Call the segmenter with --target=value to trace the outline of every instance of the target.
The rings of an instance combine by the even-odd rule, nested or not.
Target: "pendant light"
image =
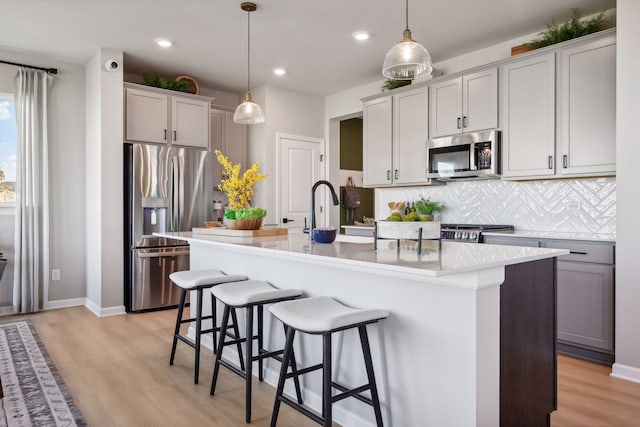
[[[384,61],[382,72],[383,76],[390,79],[399,80],[410,80],[425,74],[430,75],[432,71],[432,63],[431,58],[428,52],[421,44],[412,39],[408,24],[408,0],[406,0],[406,25],[401,42],[395,45],[387,54]]]
[[[257,8],[256,4],[251,2],[243,2],[241,5],[241,9],[247,12],[247,90],[244,101],[237,107],[234,113],[233,120],[235,123],[244,124],[257,124],[265,122],[265,116],[261,107],[254,101],[250,92],[250,13],[256,10]]]

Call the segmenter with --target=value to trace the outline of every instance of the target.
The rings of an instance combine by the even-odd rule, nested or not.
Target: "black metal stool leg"
[[[331,427],[332,423],[332,370],[331,333],[325,333],[323,336],[323,376],[322,407],[323,405],[322,415],[324,419],[324,427]]]
[[[180,299],[179,303],[176,323],[173,340],[171,353],[170,360],[170,365],[173,365],[177,344],[178,337],[180,330],[181,322],[185,303],[186,293],[187,292],[185,289],[181,289]]]
[[[233,323],[233,327],[235,339],[239,339],[240,335],[238,325],[238,321],[236,312],[236,308],[231,308],[231,315]],[[236,346],[237,348],[239,360],[240,368],[243,372],[245,369],[244,358],[243,356],[241,342],[237,342]],[[221,329],[221,333],[226,334],[226,329]]]
[[[245,406],[246,414],[246,422],[250,424],[251,418],[251,403],[252,381],[252,370],[253,340],[253,305],[246,306],[246,340],[245,344],[246,354],[245,358],[246,362],[246,367],[245,371],[246,379]]]
[[[217,307],[215,295],[211,294],[211,305],[212,323],[213,345],[213,351],[215,355],[217,352],[217,337],[216,333],[217,325]]]
[[[366,325],[362,325],[358,327],[362,349],[367,373],[376,421],[378,427],[382,427],[383,423],[379,399],[375,378],[372,361]]]
[[[203,291],[201,287],[196,290],[197,296],[196,318],[195,339],[195,360],[194,383],[198,385],[199,379],[200,350],[201,344],[202,317],[202,303]]]
[[[295,333],[295,329],[285,327],[286,331],[286,339],[283,356],[275,399],[270,426],[271,427],[276,427],[281,400],[280,399],[283,395],[283,391],[289,362],[293,349],[293,344]]]
[[[219,370],[221,357],[223,352],[224,346],[224,341],[226,337],[226,333],[221,333],[219,339],[218,347],[219,349],[218,353],[216,354],[216,358],[214,366],[214,369],[210,391],[210,393],[212,396],[215,392]],[[225,305],[224,307],[221,327],[225,329],[221,330],[225,332],[228,325],[229,315],[230,310],[229,306]]]
[[[257,321],[258,337],[257,342],[258,340],[258,355],[263,349],[263,305],[257,305],[257,317],[258,315]],[[258,362],[259,366],[259,370],[258,375],[259,381],[262,382],[264,378],[263,371],[263,360],[261,357]]]
[[[292,372],[294,376],[294,385],[295,387],[297,400],[300,405],[304,403],[302,396],[300,383],[299,378],[297,374],[297,367],[294,348],[292,343],[290,362],[289,360],[289,366],[291,366]],[[284,330],[286,338],[288,329],[287,325],[283,323]],[[284,364],[284,359],[283,362]]]

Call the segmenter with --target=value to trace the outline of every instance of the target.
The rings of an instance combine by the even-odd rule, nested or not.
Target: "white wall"
[[[123,181],[123,119],[124,115],[123,98],[123,70],[107,71],[102,66],[107,59],[116,59],[122,63],[122,52],[105,49],[100,49],[93,55],[86,68],[87,89],[86,94],[87,145],[86,168],[87,196],[87,247],[88,251],[87,274],[87,305],[97,314],[102,315],[123,311]]]
[[[51,88],[49,110],[49,145],[50,231],[50,268],[61,270],[61,281],[50,282],[49,297],[45,307],[51,302],[85,297],[85,262],[86,258],[85,243],[85,201],[84,178],[85,136],[85,96],[84,65],[68,63],[41,56],[4,50],[0,50],[0,56],[6,60],[33,65],[58,68],[58,72]],[[0,215],[0,249],[13,262],[14,217],[12,208],[3,208],[4,215]],[[12,304],[13,269],[11,265],[0,283],[0,307]],[[0,64],[0,91],[13,93],[13,78],[17,71],[17,67]]]
[[[258,182],[252,203],[263,207],[269,211],[264,224],[276,224],[278,220],[276,216],[276,134],[280,133],[317,138],[324,138],[323,118],[324,114],[324,97],[293,91],[268,85],[263,85],[251,91],[254,99],[264,110],[267,121],[263,124],[249,126],[248,163],[245,167],[257,161],[261,162],[261,172],[268,174],[268,179]]]
[[[640,182],[638,178],[638,158],[640,158],[640,146],[637,140],[638,101],[640,97],[640,81],[637,76],[640,65],[640,25],[640,3],[636,0],[618,0],[617,57],[617,170],[618,188],[617,192],[618,214],[617,222],[616,297],[616,362],[613,367],[613,375],[632,379],[640,383],[640,336],[638,330],[640,323],[640,258],[638,254],[638,243],[640,239],[640,230],[637,217],[640,210],[640,202],[638,198],[640,191]]]

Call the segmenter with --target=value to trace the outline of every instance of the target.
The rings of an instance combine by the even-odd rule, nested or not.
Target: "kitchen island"
[[[421,255],[409,248],[395,249],[395,241],[380,241],[378,252],[373,252],[373,243],[365,238],[363,244],[340,240],[328,245],[308,241],[308,236],[296,231],[286,236],[244,238],[185,233],[163,233],[157,235],[186,240],[191,244],[191,269],[219,268],[229,274],[245,274],[254,279],[267,280],[277,287],[302,289],[307,296],[327,295],[353,307],[387,309],[390,318],[369,327],[373,359],[385,426],[452,426],[545,425],[556,404],[555,305],[556,256],[568,254],[567,250],[444,242],[441,249],[427,244]],[[357,333],[345,331],[334,340],[334,375],[338,382],[353,386],[367,383]],[[375,424],[371,408],[353,399],[347,399],[334,405],[334,421],[347,426],[369,426]],[[300,367],[316,364],[321,356],[321,340],[314,336],[305,336],[295,344]],[[316,410],[320,408],[321,375],[315,372],[302,379],[305,402]],[[284,337],[281,324],[267,316],[265,320],[266,342],[269,348],[282,348]],[[277,382],[278,363],[266,363],[265,381],[273,385]],[[224,355],[233,361],[235,354],[230,351]],[[202,341],[210,346],[212,339]]]

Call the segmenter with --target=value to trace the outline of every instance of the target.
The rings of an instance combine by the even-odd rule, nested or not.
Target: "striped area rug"
[[[40,340],[30,320],[23,320],[9,323],[0,324],[0,379],[3,396],[0,400],[0,427],[45,426],[86,426],[86,423],[74,403],[70,393]]]

